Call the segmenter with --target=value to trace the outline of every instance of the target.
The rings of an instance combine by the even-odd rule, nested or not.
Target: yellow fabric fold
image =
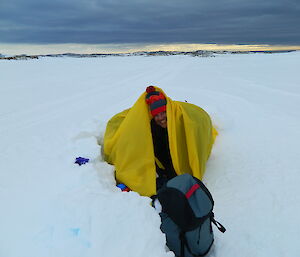
[[[148,106],[145,101],[146,92],[145,91],[131,108],[117,114],[110,119],[107,125],[104,137],[104,157],[107,162],[115,166],[117,181],[125,184],[134,191],[145,196],[150,196],[156,194],[156,174],[154,150],[153,146],[150,123],[152,117],[150,114]],[[189,173],[198,178],[202,179],[205,169],[205,165],[210,153],[217,132],[213,127],[209,115],[202,109],[196,105],[172,100],[166,96],[160,88],[156,87],[156,89],[165,95],[167,100],[167,120],[170,152],[174,168],[177,174]]]

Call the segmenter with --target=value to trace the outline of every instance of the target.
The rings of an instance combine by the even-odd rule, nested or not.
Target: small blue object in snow
[[[89,162],[89,159],[81,157],[77,157],[75,161],[75,163],[79,165],[80,166]]]
[[[128,187],[124,184],[117,184],[117,187],[121,189],[122,191],[126,189]]]
[[[70,229],[71,233],[75,236],[78,236],[80,232],[80,228],[72,228]]]

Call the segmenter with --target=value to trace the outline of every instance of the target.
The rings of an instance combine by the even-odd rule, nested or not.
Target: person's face
[[[158,114],[154,117],[154,119],[157,125],[162,126],[160,127],[166,128],[167,126],[167,116],[165,111],[163,112],[162,112]]]

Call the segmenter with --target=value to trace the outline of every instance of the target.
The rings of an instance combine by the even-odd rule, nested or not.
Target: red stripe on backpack
[[[200,185],[198,184],[194,184],[188,191],[185,195],[187,199],[189,199],[195,191],[199,188],[200,188]]]

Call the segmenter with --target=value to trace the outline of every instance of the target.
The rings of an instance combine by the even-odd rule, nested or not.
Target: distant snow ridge
[[[116,56],[120,57],[137,56],[169,56],[182,55],[196,57],[215,57],[216,54],[245,54],[262,53],[266,54],[279,53],[284,53],[293,52],[297,50],[286,50],[256,51],[215,51],[197,50],[195,51],[186,52],[180,51],[155,51],[147,52],[145,51],[129,53],[115,53],[107,54],[101,53],[83,54],[69,53],[57,54],[35,55],[28,55],[24,54],[20,55],[5,56],[0,53],[0,59],[13,60],[39,59],[41,57],[62,57],[85,58],[108,57],[112,57]]]
[[[63,57],[84,58],[106,57],[111,57],[116,56],[120,57],[137,56],[162,56],[181,55],[185,55],[203,57],[213,57],[215,52],[198,50],[197,51],[189,52],[167,51],[159,51],[145,52],[123,53],[119,53],[105,54],[101,53],[85,54],[67,53],[61,54],[57,54],[35,55],[28,55],[24,54],[20,55],[14,55],[9,57],[1,56],[0,55],[0,59],[17,60],[33,59],[37,59],[41,57]]]

